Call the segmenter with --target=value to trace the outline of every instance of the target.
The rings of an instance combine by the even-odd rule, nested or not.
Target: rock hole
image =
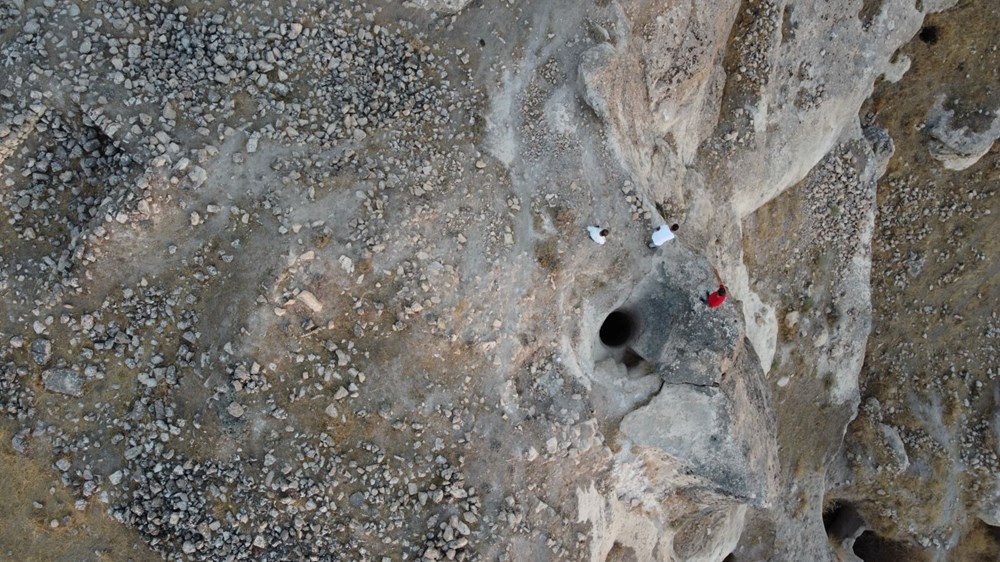
[[[736,562],[736,558],[734,554],[735,553],[730,553],[724,558],[722,562]]]
[[[603,344],[609,347],[621,347],[630,341],[634,334],[635,328],[635,322],[631,315],[624,311],[620,310],[615,310],[609,314],[601,326],[599,333],[600,339]]]
[[[906,560],[919,560],[917,552],[900,542],[887,539],[878,535],[871,530],[867,530],[856,539],[853,546],[854,553],[865,562],[894,562]]]
[[[939,27],[931,25],[930,26],[926,26],[921,29],[918,36],[921,41],[929,45],[933,45],[937,43],[939,39]]]
[[[832,540],[839,542],[846,538],[851,537],[865,524],[863,519],[854,507],[848,503],[835,502],[823,512],[823,521],[828,537]]]

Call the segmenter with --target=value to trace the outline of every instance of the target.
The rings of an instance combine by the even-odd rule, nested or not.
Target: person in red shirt
[[[726,299],[727,295],[727,290],[723,282],[722,278],[717,269],[713,267],[713,271],[717,281],[719,282],[719,288],[714,292],[710,293],[706,292],[706,296],[699,299],[710,308],[716,308],[722,305]]]
[[[721,283],[719,287],[715,292],[710,293],[706,293],[706,297],[702,298],[702,302],[706,303],[709,308],[715,308],[721,306],[726,299],[727,295],[726,287]]]

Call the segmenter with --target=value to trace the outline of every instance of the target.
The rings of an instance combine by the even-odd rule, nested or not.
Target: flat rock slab
[[[46,390],[53,392],[78,397],[83,395],[83,379],[81,375],[69,369],[61,368],[46,369],[42,374],[42,381]]]
[[[734,432],[730,400],[718,389],[685,384],[665,386],[650,404],[627,415],[621,425],[621,431],[638,446],[661,450],[676,458],[687,466],[693,474],[705,478],[715,487],[738,497],[748,497],[757,492],[749,487],[751,466],[739,445],[733,438]]]

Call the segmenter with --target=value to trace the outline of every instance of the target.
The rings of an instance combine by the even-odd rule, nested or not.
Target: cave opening
[[[919,33],[919,39],[923,42],[929,45],[933,45],[937,43],[939,39],[939,30],[937,26],[930,25],[922,28]]]
[[[602,324],[599,333],[600,339],[603,344],[609,347],[615,348],[623,346],[631,340],[634,335],[635,329],[635,320],[628,312],[621,310],[615,310],[608,315]]]
[[[915,551],[902,543],[885,538],[870,530],[865,530],[855,541],[853,547],[854,554],[865,562],[893,562],[901,560],[917,560]]]
[[[834,540],[839,541],[852,536],[865,524],[864,520],[855,508],[850,503],[842,502],[835,502],[826,509],[823,514],[823,521],[828,537]]]

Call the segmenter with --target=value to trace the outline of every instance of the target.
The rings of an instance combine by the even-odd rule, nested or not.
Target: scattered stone
[[[42,338],[37,338],[32,342],[31,347],[32,358],[35,363],[40,366],[43,366],[47,364],[51,358],[52,354],[52,346],[49,340]]]
[[[242,405],[237,402],[231,402],[227,408],[227,412],[233,417],[238,419],[242,417],[245,413],[245,409]]]
[[[191,182],[194,187],[199,187],[205,183],[208,178],[208,174],[206,170],[199,166],[194,166],[188,174],[188,178]]]
[[[339,261],[342,269],[348,274],[354,273],[354,267],[353,260],[347,256],[341,255],[338,261]]]
[[[323,309],[323,305],[310,291],[304,290],[297,294],[295,299],[315,313],[320,313]]]
[[[81,376],[72,370],[64,368],[55,368],[46,370],[42,374],[42,381],[46,390],[53,392],[78,397],[83,395],[83,380]]]

